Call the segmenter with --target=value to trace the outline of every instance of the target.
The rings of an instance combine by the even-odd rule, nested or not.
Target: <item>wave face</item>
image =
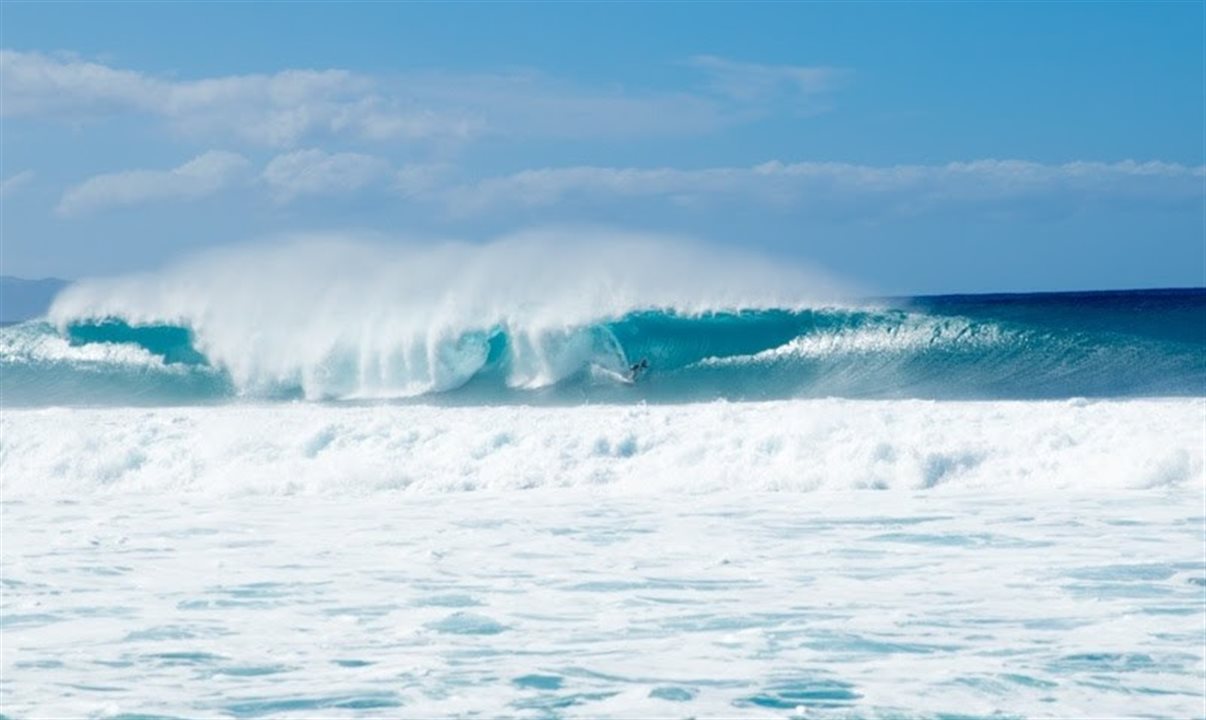
[[[824,284],[814,277],[736,256],[700,258],[673,244],[610,237],[607,244],[562,246],[538,235],[481,246],[438,246],[404,250],[318,241],[227,251],[154,275],[76,284],[57,297],[48,318],[0,329],[0,389],[9,405],[108,404],[212,404],[239,399],[337,401],[409,399],[444,404],[551,403],[786,399],[807,397],[977,399],[1206,395],[1206,290],[1184,290],[915,298],[840,305],[808,297]],[[629,367],[645,359],[649,367],[632,382]]]

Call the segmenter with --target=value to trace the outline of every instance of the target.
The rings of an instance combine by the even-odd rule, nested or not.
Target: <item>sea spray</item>
[[[508,237],[492,243],[381,244],[321,236],[215,250],[151,274],[80,281],[58,295],[46,319],[0,329],[0,388],[8,405],[216,403],[237,400],[367,401],[394,400],[460,404],[760,400],[812,397],[994,399],[1203,395],[1206,391],[1206,291],[1182,290],[855,300],[817,273],[762,258],[656,237],[607,233],[545,231]],[[629,368],[644,361],[647,369],[636,378]]]

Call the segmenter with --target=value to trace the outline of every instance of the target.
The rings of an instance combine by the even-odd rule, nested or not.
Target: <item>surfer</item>
[[[641,373],[647,370],[649,366],[647,358],[643,358],[637,363],[633,364],[630,368],[630,373],[629,377],[631,381],[636,381]]]

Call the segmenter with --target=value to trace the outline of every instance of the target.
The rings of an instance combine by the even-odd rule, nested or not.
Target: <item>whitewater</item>
[[[0,328],[0,629],[0,715],[7,718],[512,717],[1206,717],[1206,293],[1203,289],[877,298],[804,268],[678,239],[576,229],[524,233],[484,244],[308,237],[220,249],[141,275],[80,280],[62,291],[44,317]]]

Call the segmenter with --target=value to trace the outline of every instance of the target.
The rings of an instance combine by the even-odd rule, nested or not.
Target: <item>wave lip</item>
[[[8,365],[68,365],[76,367],[92,367],[97,369],[120,366],[163,369],[167,366],[162,357],[136,344],[105,341],[86,343],[72,343],[69,338],[54,332],[46,323],[34,322],[0,330],[0,363]]]

